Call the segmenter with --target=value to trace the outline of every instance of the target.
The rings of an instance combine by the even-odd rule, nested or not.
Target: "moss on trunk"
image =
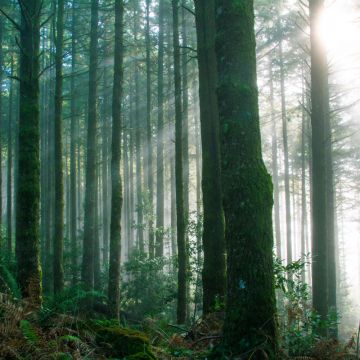
[[[270,356],[274,355],[276,348],[276,312],[273,274],[272,191],[272,183],[262,159],[259,119],[254,23],[253,0],[216,0],[217,39],[216,46],[219,72],[218,95],[220,118],[220,127],[223,199],[226,224],[225,236],[227,247],[227,292],[226,315],[224,329],[224,340],[226,345],[233,354],[243,353],[259,346],[264,347]]]

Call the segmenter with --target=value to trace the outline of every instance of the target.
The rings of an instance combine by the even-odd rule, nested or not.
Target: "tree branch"
[[[0,7],[0,12],[11,22],[18,31],[22,30],[21,29],[20,25],[13,19],[2,9]]]

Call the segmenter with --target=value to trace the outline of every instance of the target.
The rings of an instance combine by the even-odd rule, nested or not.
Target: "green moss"
[[[128,359],[129,356],[137,356],[130,359],[156,359],[150,349],[150,344],[148,339],[145,334],[134,330],[113,326],[107,326],[101,327],[97,326],[96,333],[96,343],[108,357],[119,357]],[[144,357],[139,357],[141,354]]]

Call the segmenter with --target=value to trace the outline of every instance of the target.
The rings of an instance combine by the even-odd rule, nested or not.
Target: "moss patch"
[[[130,359],[156,359],[150,349],[149,341],[145,334],[130,329],[112,326],[105,326],[103,327],[98,327],[96,331],[96,343],[108,357],[112,357]]]

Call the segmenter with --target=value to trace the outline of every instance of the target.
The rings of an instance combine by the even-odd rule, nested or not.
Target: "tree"
[[[110,311],[113,316],[119,318],[120,290],[120,268],[121,246],[121,212],[123,199],[122,196],[122,185],[120,172],[121,150],[122,109],[121,105],[122,95],[123,71],[123,19],[124,7],[123,0],[115,0],[115,39],[114,62],[113,104],[112,102],[113,125],[111,151],[111,182],[112,186],[111,207],[110,242],[110,258],[108,294]]]
[[[25,8],[20,0],[21,10],[20,41],[21,50],[20,55],[20,99],[18,171],[16,218],[16,239],[17,275],[18,283],[24,298],[31,298],[32,304],[40,307],[42,294],[41,283],[41,271],[39,259],[39,212],[40,190],[39,131],[39,81],[40,67],[39,60],[41,0],[28,0]]]
[[[90,43],[89,89],[88,102],[87,146],[86,175],[85,205],[84,206],[84,231],[83,250],[82,273],[82,280],[86,288],[93,289],[94,285],[94,269],[95,235],[96,200],[97,183],[96,174],[96,137],[97,115],[97,79],[98,45],[98,31],[99,9],[99,4],[98,0],[91,0],[91,20]]]
[[[227,290],[226,313],[224,327],[224,342],[232,354],[243,353],[262,345],[272,358],[276,350],[276,309],[273,273],[272,192],[271,180],[262,159],[259,119],[253,4],[253,0],[216,0],[216,49],[218,65],[218,99],[220,119],[221,157],[224,213],[226,225],[225,238],[227,246]]]
[[[179,0],[172,0],[173,22],[173,37],[174,59],[174,76],[175,98],[175,166],[176,188],[176,204],[177,226],[178,261],[178,293],[177,298],[178,302],[177,307],[177,322],[180,324],[184,323],[186,319],[186,308],[187,304],[186,287],[186,271],[187,267],[186,256],[185,225],[184,202],[183,175],[183,142],[182,135],[183,131],[182,118],[181,89],[180,56],[179,31]]]
[[[203,283],[203,312],[206,314],[213,310],[217,302],[224,300],[225,290],[225,243],[224,238],[225,234],[223,209],[222,204],[221,175],[219,128],[219,114],[216,91],[217,83],[217,64],[215,50],[215,0],[195,0],[197,37],[198,49],[197,47],[199,74],[199,90],[202,149],[202,182],[204,219],[203,240],[204,262],[202,275]]]
[[[55,226],[54,249],[54,277],[54,293],[56,294],[62,291],[64,286],[63,252],[64,208],[64,200],[62,154],[62,94],[63,76],[62,72],[63,54],[64,20],[64,0],[58,0],[57,7],[56,45],[56,56],[55,54],[56,70],[55,99],[55,174]]]
[[[76,184],[77,180],[76,165],[76,141],[80,140],[76,138],[77,132],[78,109],[77,102],[77,95],[75,77],[77,54],[77,46],[76,42],[77,36],[77,5],[76,0],[73,0],[72,5],[72,18],[71,31],[72,35],[71,48],[71,53],[72,57],[71,62],[71,82],[70,86],[71,100],[71,118],[70,149],[70,225],[69,223],[70,229],[71,251],[72,281],[74,285],[78,281],[77,266],[78,259],[77,242],[77,223]]]
[[[149,217],[149,253],[150,257],[154,257],[155,253],[154,235],[153,222],[153,215],[152,217],[153,209],[153,167],[152,144],[152,136],[151,113],[151,60],[150,45],[151,47],[150,38],[150,0],[146,0],[146,29],[145,33],[146,53],[146,89],[147,87],[146,96],[146,132],[147,146],[146,150],[147,160],[147,182],[150,212]]]
[[[309,5],[310,14],[311,46],[311,116],[312,138],[312,242],[312,254],[313,258],[312,267],[313,305],[323,319],[327,316],[330,307],[336,307],[336,277],[334,223],[334,188],[333,179],[331,133],[328,76],[328,66],[325,45],[321,36],[321,17],[324,10],[324,0],[310,0]]]
[[[162,230],[164,227],[164,74],[163,76],[164,70],[164,0],[159,0],[159,16],[158,59],[158,67],[157,71],[158,81],[158,110],[157,133],[157,190],[156,213],[156,227],[158,230],[156,234],[155,255],[158,257],[163,255],[163,235]]]

